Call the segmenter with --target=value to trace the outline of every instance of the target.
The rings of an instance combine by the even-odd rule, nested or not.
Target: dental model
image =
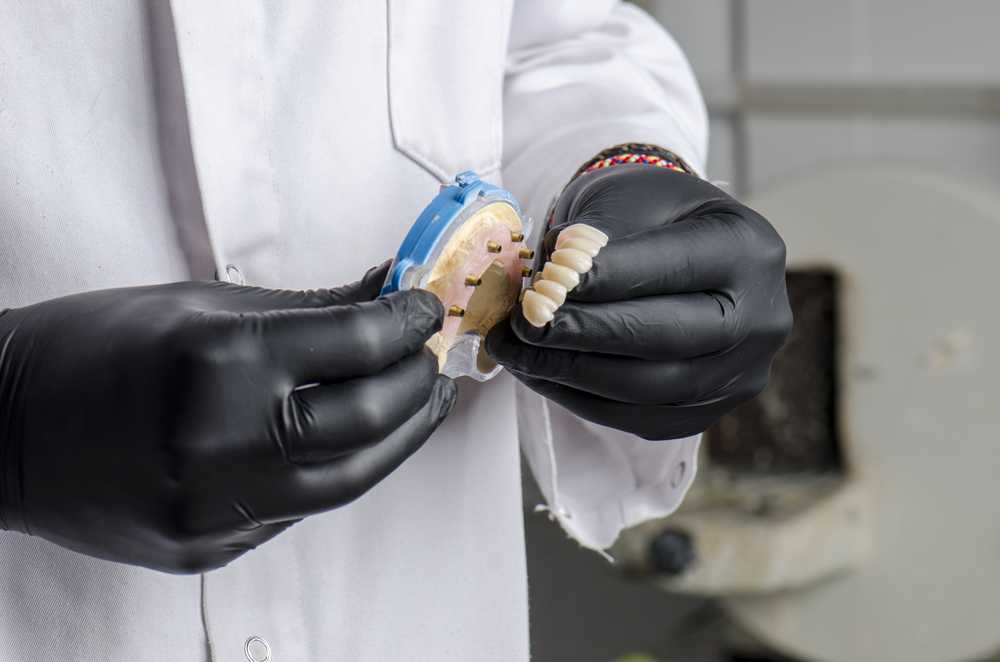
[[[580,275],[592,269],[593,259],[608,242],[608,236],[593,227],[578,223],[563,229],[557,238],[555,249],[531,288],[521,291],[525,279],[532,277],[532,269],[524,264],[535,255],[524,243],[532,228],[532,219],[522,216],[516,202],[509,192],[481,181],[474,171],[457,175],[455,185],[445,186],[414,223],[400,247],[381,294],[417,288],[433,292],[441,301],[446,313],[442,328],[425,343],[437,355],[441,372],[449,377],[468,376],[482,382],[497,374],[501,369],[484,350],[483,341],[492,327],[509,316],[521,295],[524,318],[538,328],[554,319],[554,313],[565,303],[567,292],[579,285]]]
[[[455,185],[445,187],[419,217],[400,248],[382,293],[418,288],[432,292],[441,300],[446,313],[442,329],[426,343],[438,358],[441,372],[449,377],[468,376],[483,382],[501,370],[484,351],[482,341],[493,326],[509,316],[518,299],[524,280],[533,274],[524,261],[534,258],[534,252],[524,246],[524,242],[531,229],[531,219],[521,216],[517,203],[508,192],[481,181],[475,173],[467,172],[457,176]]]
[[[534,284],[523,293],[522,304],[522,311],[526,320],[535,327],[541,328],[554,319],[554,314],[565,301],[567,292],[580,284],[580,275],[588,272],[593,267],[593,259],[608,242],[607,235],[592,227],[582,224],[576,224],[563,229],[557,237],[554,251],[535,280]]]

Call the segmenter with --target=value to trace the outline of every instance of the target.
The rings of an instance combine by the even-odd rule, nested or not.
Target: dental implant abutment
[[[451,305],[448,310],[448,316],[462,318],[465,314],[465,310],[457,305]]]
[[[465,284],[471,287],[479,287],[482,283],[482,278],[472,275],[468,275],[465,280]]]

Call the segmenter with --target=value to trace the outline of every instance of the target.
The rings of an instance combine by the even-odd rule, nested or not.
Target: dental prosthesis
[[[523,280],[532,274],[524,262],[535,255],[523,243],[532,228],[531,219],[522,216],[515,200],[507,191],[481,181],[475,172],[466,172],[456,176],[456,184],[444,187],[418,218],[398,252],[381,293],[418,288],[433,292],[442,302],[446,313],[443,328],[426,343],[438,358],[442,373],[452,378],[465,375],[483,382],[497,374],[501,368],[485,353],[482,341],[493,326],[510,315],[522,287]]]
[[[603,232],[583,224],[574,224],[561,230],[556,240],[555,249],[543,268],[537,275],[532,286],[522,293],[522,311],[526,320],[535,327],[542,327],[553,319],[555,311],[565,302],[567,292],[575,288],[580,282],[580,275],[588,272],[593,264],[592,260],[607,243],[608,237]]]
[[[510,315],[522,291],[523,280],[532,277],[532,270],[524,264],[535,255],[524,243],[532,228],[532,220],[521,215],[517,202],[507,191],[481,181],[475,172],[466,172],[456,176],[456,184],[442,187],[441,192],[423,211],[401,245],[381,293],[419,288],[432,292],[442,301],[446,314],[442,329],[428,340],[427,345],[438,358],[441,372],[449,377],[468,376],[482,382],[496,375],[501,369],[485,352],[482,341],[493,326]],[[566,292],[579,284],[579,275],[591,269],[592,259],[608,241],[604,234],[586,225],[574,225],[562,231],[557,241],[557,248],[532,287],[524,291],[522,306],[526,319],[535,326],[544,326],[565,300]]]

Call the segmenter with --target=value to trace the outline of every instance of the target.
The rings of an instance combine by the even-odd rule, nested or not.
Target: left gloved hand
[[[654,440],[679,438],[702,432],[729,411],[759,395],[767,383],[772,359],[791,331],[792,317],[784,285],[785,247],[777,232],[764,218],[697,176],[647,164],[624,164],[584,174],[563,192],[555,211],[554,226],[543,239],[546,257],[552,253],[560,228],[580,222],[603,231],[610,239],[550,323],[539,329],[527,323],[518,305],[509,321],[494,327],[486,341],[488,353],[530,388],[585,419]]]

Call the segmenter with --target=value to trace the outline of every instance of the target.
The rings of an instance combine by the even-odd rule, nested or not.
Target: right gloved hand
[[[457,394],[453,381],[438,375],[437,361],[423,344],[441,326],[443,313],[439,299],[426,291],[406,291],[375,299],[386,273],[386,264],[350,287],[312,292],[270,290],[205,281],[94,291],[0,312],[0,526],[38,536],[87,555],[178,573],[200,572],[221,566],[276,535],[305,516],[342,506],[364,494],[419,448],[451,410]]]

